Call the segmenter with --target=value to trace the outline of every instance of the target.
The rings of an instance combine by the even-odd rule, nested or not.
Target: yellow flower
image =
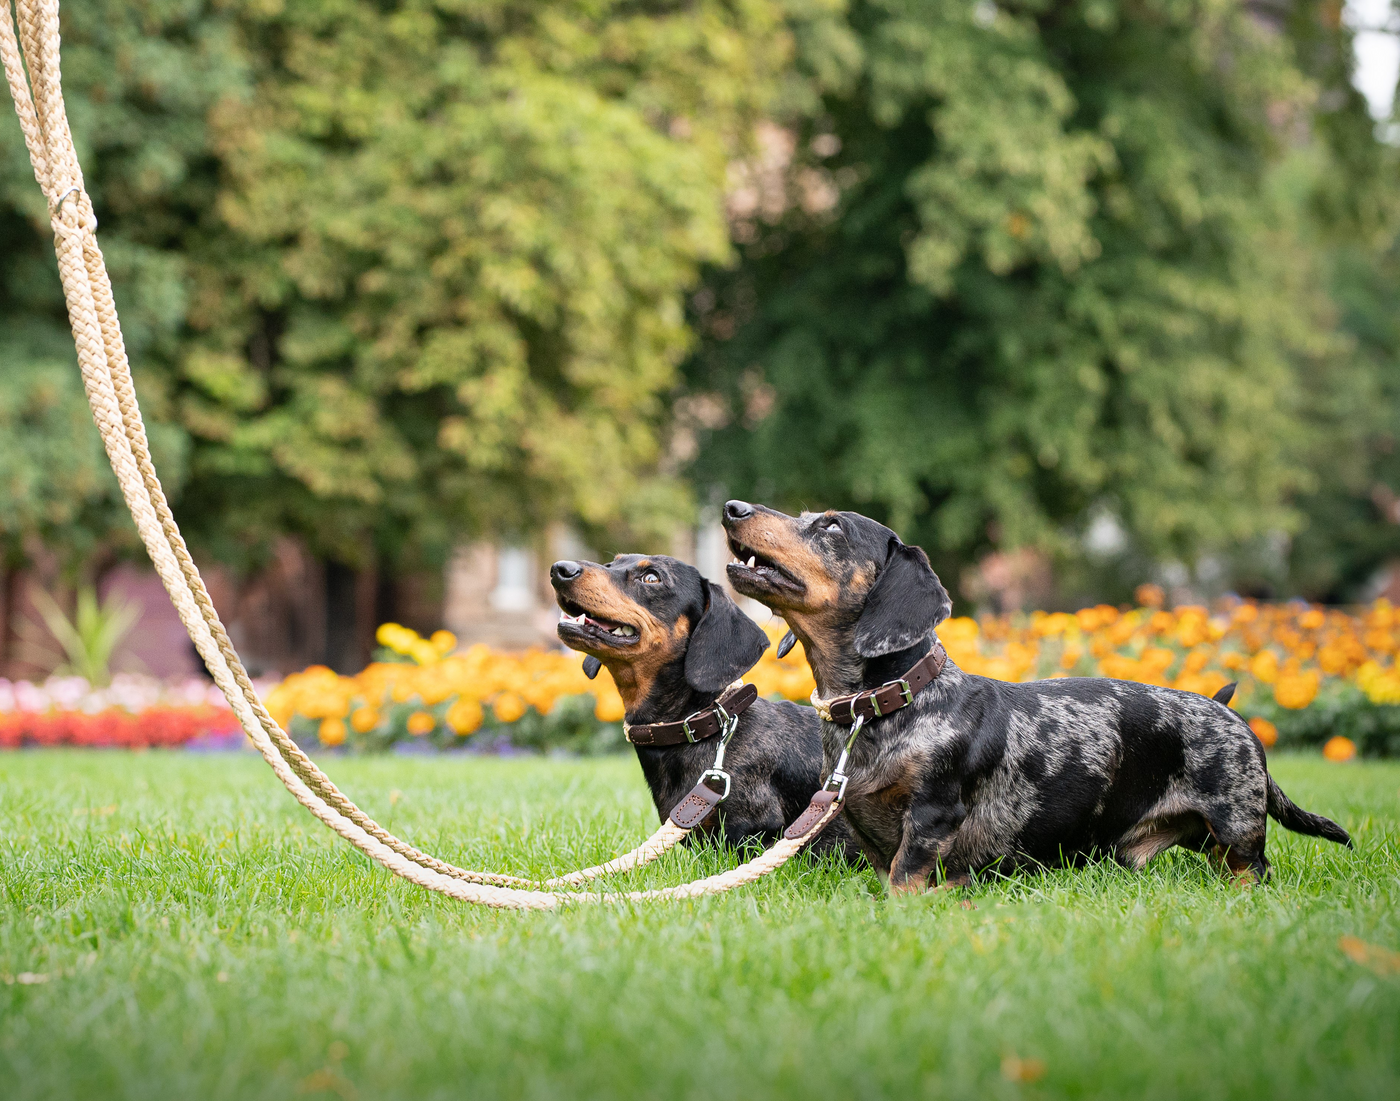
[[[351,726],[358,733],[366,733],[378,725],[380,717],[377,711],[369,707],[361,707],[352,712],[350,719]]]
[[[414,736],[422,736],[432,732],[438,723],[430,712],[420,710],[413,713],[409,716],[406,726],[409,733]]]
[[[937,629],[937,635],[946,647],[950,643],[961,643],[974,641],[979,636],[979,626],[976,620],[970,617],[953,617],[940,624]]]
[[[1357,750],[1354,742],[1344,736],[1334,736],[1326,742],[1323,748],[1323,755],[1328,761],[1343,762],[1353,759],[1356,755]]]
[[[455,634],[446,630],[438,630],[432,634],[428,640],[439,655],[446,656],[456,649],[457,641]]]
[[[1314,671],[1289,673],[1279,677],[1274,685],[1275,700],[1283,707],[1294,710],[1305,708],[1315,699],[1319,686],[1319,674]]]
[[[478,701],[465,697],[461,697],[448,708],[445,717],[448,726],[459,736],[469,735],[480,727],[484,718],[483,709]]]
[[[595,708],[595,716],[599,721],[612,723],[624,721],[625,713],[625,707],[619,693],[609,682],[610,692],[598,690]]]
[[[1266,749],[1270,749],[1277,743],[1278,733],[1275,724],[1261,717],[1256,717],[1249,720],[1249,726],[1259,740]]]
[[[1249,671],[1256,679],[1266,684],[1272,684],[1278,676],[1278,659],[1270,650],[1262,650],[1250,661]]]
[[[498,696],[493,704],[493,709],[496,719],[503,723],[513,723],[523,717],[527,709],[527,705],[524,699],[515,692],[507,691]]]
[[[1145,607],[1160,608],[1165,601],[1165,594],[1161,587],[1154,584],[1143,584],[1136,589],[1134,595],[1138,604]]]
[[[343,744],[346,739],[345,723],[340,719],[336,718],[327,718],[322,721],[318,730],[319,741],[325,746],[337,746]]]

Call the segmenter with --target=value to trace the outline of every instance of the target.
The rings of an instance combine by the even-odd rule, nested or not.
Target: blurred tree
[[[785,8],[772,0],[703,0],[685,5],[579,0],[544,6],[512,0],[268,0],[235,6],[218,0],[64,0],[65,85],[148,416],[175,427],[188,443],[188,483],[176,510],[199,546],[233,562],[255,559],[280,532],[302,535],[316,552],[355,567],[409,549],[431,556],[464,532],[529,530],[554,517],[655,531],[687,507],[682,483],[657,474],[662,400],[689,345],[682,298],[703,264],[726,261],[729,248],[722,198],[726,167],[780,82],[791,51]],[[43,210],[14,120],[0,124],[0,327],[22,318],[54,335],[66,331]],[[111,510],[81,510],[37,534],[70,545],[111,536]],[[61,341],[5,345],[6,368],[67,361]],[[26,490],[38,499],[72,498],[55,469],[52,483]],[[826,0],[801,0],[791,7],[821,20]],[[7,369],[0,387],[20,387],[27,375]],[[66,426],[78,392],[61,391]],[[93,494],[110,496],[110,481],[96,472]]]
[[[201,2],[114,4],[80,2],[63,4],[63,61],[70,118],[101,226],[102,240],[163,480],[177,496],[185,475],[188,437],[174,421],[160,375],[150,368],[177,358],[186,304],[185,250],[191,227],[207,216],[218,184],[204,117],[215,101],[240,87],[241,62],[227,21]],[[17,122],[8,107],[0,113],[0,546],[7,569],[24,564],[34,547],[46,546],[70,575],[79,574],[97,552],[136,547],[136,538],[85,403],[56,266],[44,197],[36,185]]]
[[[1309,206],[1315,243],[1325,259],[1325,282],[1336,305],[1339,328],[1350,343],[1349,358],[1357,383],[1343,393],[1336,417],[1353,428],[1350,440],[1317,466],[1317,485],[1296,502],[1307,521],[1290,547],[1288,589],[1333,602],[1370,596],[1383,570],[1400,562],[1400,323],[1393,308],[1400,297],[1400,246],[1397,242],[1397,153],[1393,141],[1377,141],[1375,124],[1352,80],[1354,64],[1350,35],[1341,23],[1341,4],[1297,4],[1288,10],[1287,28],[1301,65],[1319,89],[1312,121],[1317,141],[1296,153],[1289,168],[1297,194]],[[1379,124],[1393,134],[1393,119]]]
[[[1356,182],[1333,168],[1343,144],[1317,136],[1319,81],[1300,65],[1287,27],[1233,0],[968,3],[963,0],[859,0],[850,11],[860,53],[840,64],[819,47],[800,58],[822,91],[822,109],[784,119],[795,134],[788,199],[739,221],[744,263],[714,276],[693,304],[705,344],[687,369],[693,392],[723,398],[720,412],[691,396],[681,415],[699,406],[702,476],[779,504],[858,508],[891,523],[951,566],[999,547],[1029,546],[1082,558],[1082,535],[1095,517],[1110,517],[1135,555],[1193,559],[1204,550],[1241,548],[1302,525],[1298,496],[1320,485],[1318,467],[1345,465],[1362,429],[1347,417],[1376,395],[1373,377],[1348,368],[1349,350],[1326,292],[1327,256],[1316,244],[1317,190],[1300,189],[1283,167],[1304,150],[1317,162],[1313,180]],[[1358,100],[1344,97],[1331,126],[1356,132]],[[1354,188],[1333,205],[1364,204]],[[814,203],[813,173],[829,185]]]

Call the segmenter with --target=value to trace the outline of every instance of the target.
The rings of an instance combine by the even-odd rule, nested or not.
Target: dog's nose
[[[570,581],[575,579],[583,573],[583,566],[574,560],[561,560],[554,563],[550,572],[551,579],[558,581]]]
[[[753,506],[745,502],[737,500],[729,500],[724,507],[724,517],[730,521],[741,521],[753,515],[754,511]]]

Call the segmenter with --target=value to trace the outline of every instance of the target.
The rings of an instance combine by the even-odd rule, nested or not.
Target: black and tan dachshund
[[[563,614],[557,631],[562,642],[597,659],[612,675],[623,699],[629,728],[680,720],[710,707],[732,683],[756,663],[769,643],[763,631],[731,601],[720,586],[710,584],[695,568],[668,556],[622,555],[607,565],[566,560],[554,563],[550,577]],[[729,796],[700,822],[696,832],[721,835],[730,846],[752,838],[772,842],[800,815],[823,782],[820,722],[810,707],[759,699],[743,710],[726,753],[724,769],[733,778]],[[717,738],[669,745],[634,746],[660,818],[664,821],[715,760]],[[812,843],[816,853],[838,849],[851,860],[861,859],[847,827],[837,821]]]
[[[1115,680],[1080,677],[1011,684],[966,673],[941,653],[934,627],[951,613],[951,602],[922,549],[905,545],[890,528],[855,513],[788,514],[734,500],[725,506],[724,523],[736,561],[727,568],[733,588],[773,608],[804,644],[823,701],[863,692],[906,677],[915,667],[933,676],[921,690],[885,689],[883,718],[872,715],[852,744],[845,813],[865,854],[896,892],[922,890],[932,881],[958,886],[976,870],[1081,861],[1097,852],[1135,869],[1174,844],[1212,854],[1242,884],[1268,876],[1265,843],[1267,815],[1295,831],[1350,845],[1349,835],[1337,823],[1294,806],[1268,774],[1263,747],[1242,718],[1220,702],[1187,692]],[[852,727],[824,721],[823,738],[828,768],[848,739]]]

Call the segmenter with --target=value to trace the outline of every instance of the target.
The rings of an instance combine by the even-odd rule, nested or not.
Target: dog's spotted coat
[[[1291,829],[1350,845],[1342,827],[1293,805],[1269,776],[1263,748],[1241,717],[1218,701],[1166,688],[1098,678],[1064,678],[1017,685],[969,674],[948,659],[940,676],[904,708],[865,726],[852,746],[845,813],[866,855],[896,891],[923,889],[930,881],[961,883],[978,869],[1079,862],[1094,854],[1108,854],[1136,869],[1173,844],[1209,852],[1240,881],[1266,879],[1265,834],[1270,814]],[[921,549],[905,546],[891,530],[859,514],[833,512],[795,517],[743,502],[729,502],[724,521],[737,561],[728,567],[732,585],[782,615],[806,649],[823,698],[859,691],[896,679],[930,650],[936,625],[951,612],[951,602]],[[825,721],[822,740],[828,770],[848,737],[850,728]]]

